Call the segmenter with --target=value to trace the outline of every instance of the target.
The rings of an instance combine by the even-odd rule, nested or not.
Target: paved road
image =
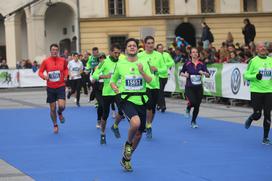
[[[47,108],[48,106],[45,101],[46,99],[45,88],[25,88],[23,89],[0,89],[0,109],[12,109],[35,108]],[[238,123],[243,123],[244,121],[252,111],[250,107],[245,107],[229,106],[211,103],[202,103],[200,110],[199,116],[218,120],[235,122]],[[26,175],[21,172],[4,161],[0,159],[0,181],[33,181],[33,179]],[[185,101],[179,98],[167,98],[167,111],[179,113],[183,114],[185,109],[186,103]],[[81,106],[93,106],[93,103],[88,103],[88,96],[83,95],[81,99]],[[67,106],[75,106],[74,98],[69,99],[71,100],[67,100]],[[263,123],[260,120],[258,123],[254,122],[254,124],[259,126]],[[160,113],[159,112],[158,117]]]

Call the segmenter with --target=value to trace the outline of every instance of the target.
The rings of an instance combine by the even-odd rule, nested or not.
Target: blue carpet
[[[133,156],[132,163],[134,170],[131,174],[123,171],[119,163],[121,157],[123,144],[127,136],[128,122],[123,120],[120,125],[121,139],[115,139],[109,127],[113,122],[112,118],[108,119],[107,138],[107,145],[103,146],[99,145],[100,131],[95,128],[96,120],[96,110],[92,107],[70,107],[65,110],[66,123],[60,126],[60,131],[58,135],[53,134],[48,109],[16,109],[0,110],[1,119],[0,142],[0,158],[7,162],[38,181],[126,181],[232,181],[267,181],[272,179],[272,159],[271,155],[272,146],[261,145],[262,128],[252,127],[248,130],[244,130],[244,125],[202,118],[198,119],[200,129],[191,129],[188,121],[182,114],[168,113],[157,113],[153,126],[153,138],[150,142],[144,135],[141,143]]]

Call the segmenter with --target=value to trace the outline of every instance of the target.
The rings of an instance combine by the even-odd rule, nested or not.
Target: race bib
[[[193,85],[200,85],[201,83],[201,75],[190,75],[190,78]]]
[[[48,72],[48,75],[49,81],[54,82],[60,81],[60,71],[58,70],[59,71],[54,71]]]
[[[262,75],[262,80],[270,80],[272,77],[272,70],[270,69],[260,69],[259,71]]]
[[[125,89],[128,90],[142,90],[143,88],[143,80],[142,76],[126,76],[125,79]]]

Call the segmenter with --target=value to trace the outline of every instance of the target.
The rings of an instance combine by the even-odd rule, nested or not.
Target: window
[[[215,13],[215,5],[214,0],[201,0],[201,13]]]
[[[155,0],[155,8],[156,14],[169,14],[169,0]]]
[[[109,16],[125,16],[125,0],[109,0],[108,2],[109,12]]]
[[[127,38],[127,36],[123,35],[125,36],[111,36],[110,39],[110,43],[109,47],[113,44],[117,44],[121,47],[121,51],[124,51],[125,49],[125,42]]]
[[[257,10],[257,0],[243,0],[244,6],[244,12],[256,12]]]

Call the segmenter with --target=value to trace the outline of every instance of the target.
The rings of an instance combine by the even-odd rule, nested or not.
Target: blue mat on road
[[[16,109],[0,110],[1,119],[0,140],[0,158],[38,181],[138,181],[261,181],[267,181],[272,180],[272,146],[261,145],[262,128],[255,127],[245,130],[243,125],[228,122],[212,120],[198,117],[199,129],[191,129],[189,122],[182,114],[168,113],[157,113],[153,126],[153,138],[150,142],[144,136],[133,157],[132,163],[134,170],[131,174],[123,171],[119,162],[121,158],[123,144],[127,137],[128,121],[123,121],[120,125],[121,138],[116,140],[110,129],[114,119],[109,118],[107,128],[107,145],[102,146],[99,144],[100,130],[95,128],[96,120],[96,110],[92,107],[70,107],[65,110],[66,123],[60,126],[60,131],[58,135],[54,135],[48,109]]]

